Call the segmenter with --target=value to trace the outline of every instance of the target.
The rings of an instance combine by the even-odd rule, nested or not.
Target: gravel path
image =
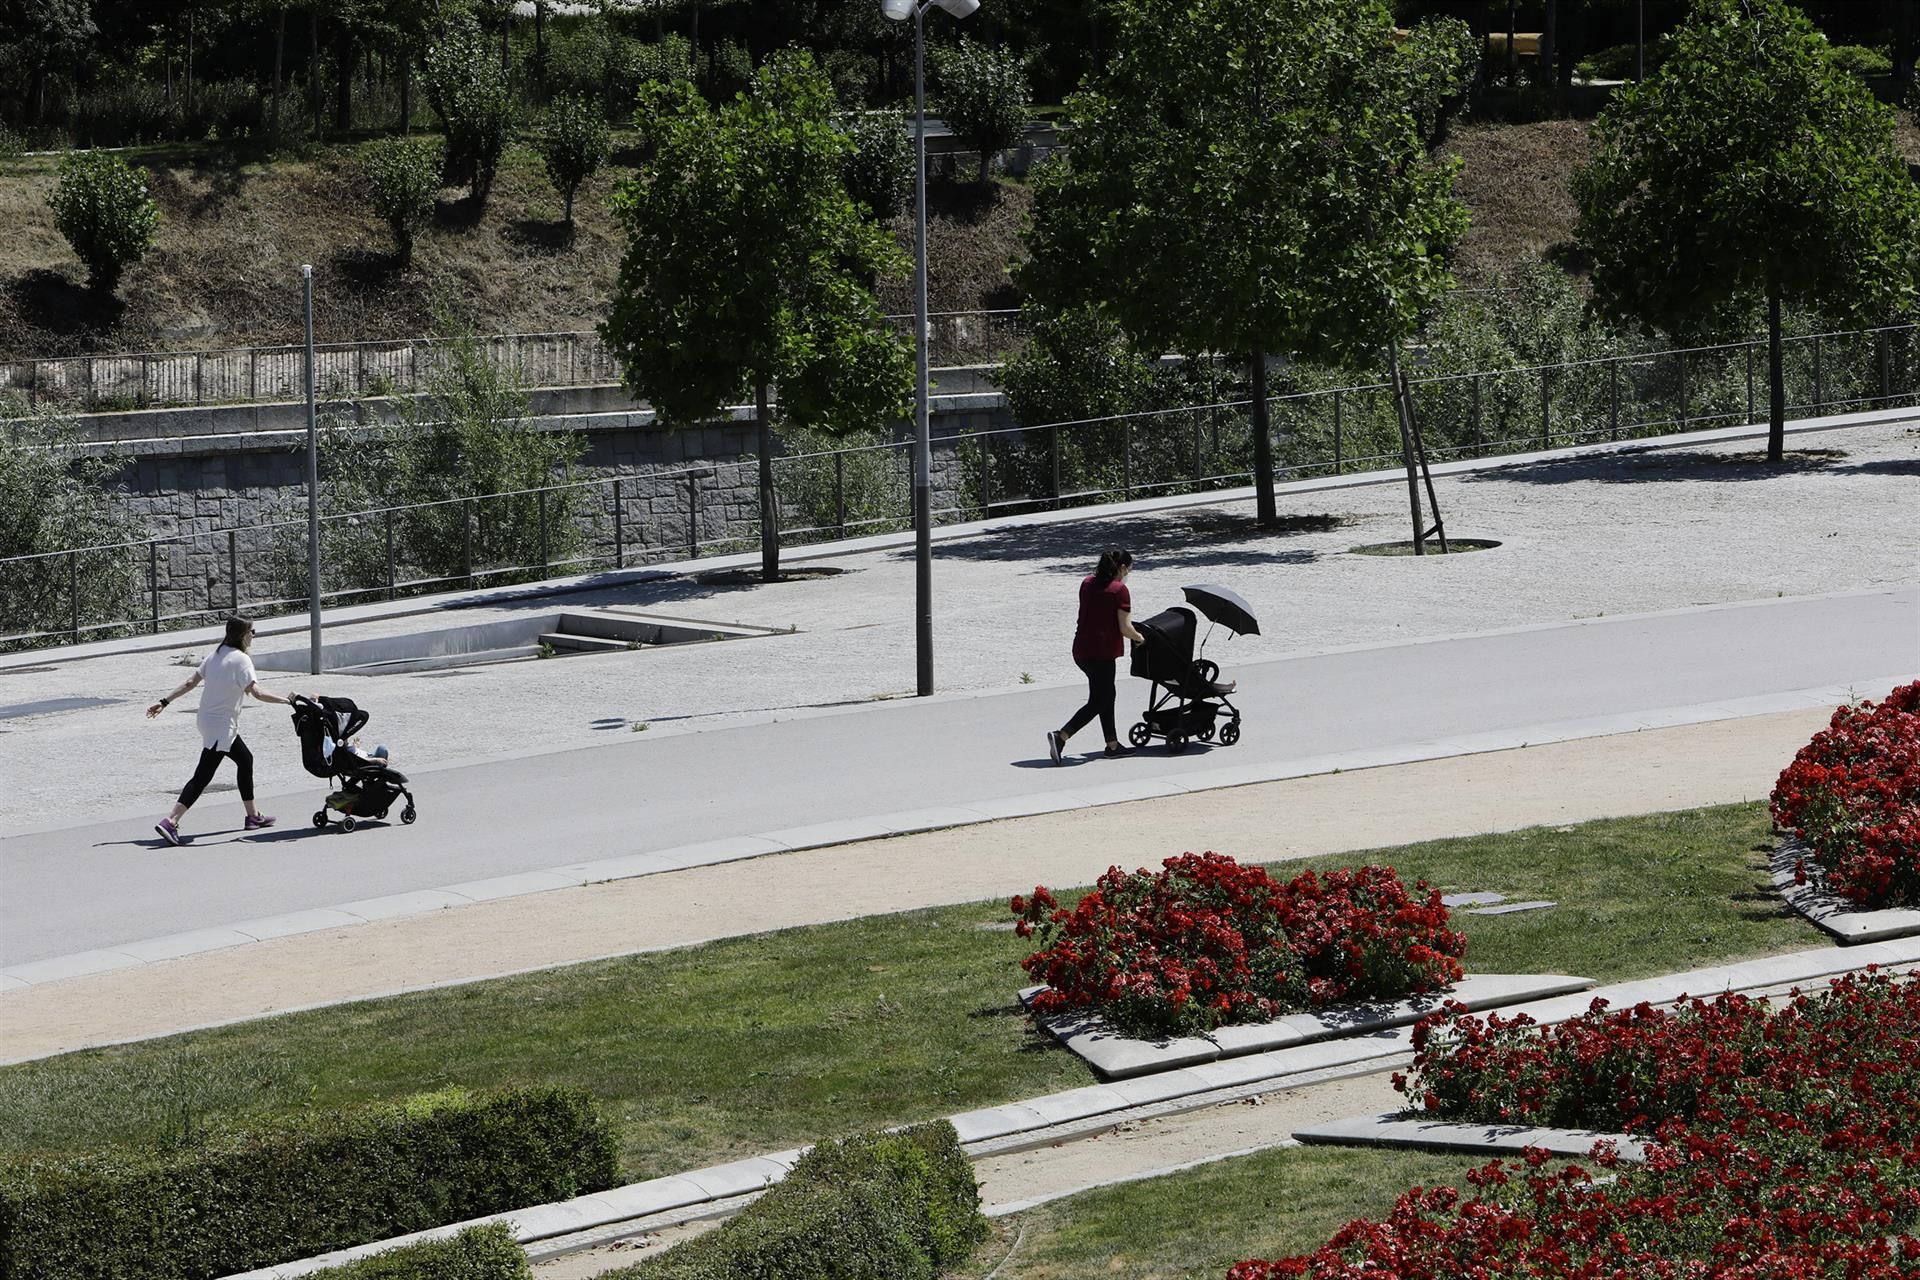
[[[1767,468],[1750,442],[1524,465],[1437,481],[1450,535],[1499,539],[1496,550],[1427,561],[1346,554],[1353,546],[1407,537],[1406,489],[1396,484],[1282,495],[1283,532],[1256,531],[1248,502],[1000,530],[936,545],[936,647],[943,691],[1074,682],[1068,653],[1075,584],[1104,545],[1131,546],[1139,560],[1131,586],[1141,616],[1178,601],[1181,584],[1211,580],[1231,585],[1256,604],[1265,635],[1214,641],[1208,652],[1230,670],[1236,661],[1586,617],[1910,583],[1920,577],[1919,428],[1899,422],[1797,436],[1785,468]],[[270,688],[350,695],[375,713],[369,736],[392,744],[404,767],[577,747],[635,730],[708,727],[800,707],[902,696],[913,684],[912,554],[890,549],[835,558],[839,575],[761,588],[672,579],[540,605],[546,609],[612,602],[692,618],[796,629],[796,634],[736,642],[383,677],[271,675]],[[0,719],[0,832],[60,827],[164,805],[188,772],[196,747],[190,714],[143,723],[140,709],[183,677],[205,647],[116,656],[0,674],[0,705],[63,698],[110,698],[112,705]],[[254,707],[245,722],[268,794],[301,780],[292,735],[277,709]],[[445,622],[419,616],[338,629],[336,640],[430,628],[526,611],[467,609]],[[298,637],[263,639],[261,652],[304,647]]]

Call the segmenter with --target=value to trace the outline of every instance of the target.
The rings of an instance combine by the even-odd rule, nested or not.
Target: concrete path
[[[1131,799],[1178,789],[1181,779],[1220,769],[1267,771],[1347,753],[1421,746],[1444,755],[1496,734],[1537,741],[1555,726],[1705,706],[1825,687],[1877,696],[1920,661],[1920,587],[1858,595],[1714,607],[1268,661],[1239,669],[1246,736],[1233,749],[1199,745],[1177,756],[1157,746],[1123,762],[1088,760],[1060,769],[1046,761],[1041,730],[1062,720],[1074,700],[1057,689],[899,703],[848,713],[652,740],[641,734],[601,747],[415,774],[421,821],[411,828],[375,826],[349,836],[300,823],[312,792],[273,799],[286,825],[266,833],[211,832],[177,851],[158,844],[139,818],[10,839],[1,851],[0,964],[12,966],[148,939],[448,886],[453,898],[422,898],[414,909],[568,884],[523,873],[666,850],[657,870],[701,861],[693,846],[754,835],[767,841],[762,851],[876,834],[860,820],[895,814],[886,830],[1007,816],[1054,792],[1100,786],[1106,799]],[[1145,684],[1129,681],[1126,703],[1137,713]]]
[[[742,934],[1010,895],[1040,884],[1088,884],[1111,864],[1147,865],[1178,851],[1206,848],[1261,862],[1382,847],[1408,842],[1764,798],[1786,759],[1828,720],[1828,710],[1816,708],[1302,778],[980,824],[572,888],[309,933],[0,993],[0,1062],[149,1037],[281,1012]],[[1464,883],[1446,890],[1505,888]]]

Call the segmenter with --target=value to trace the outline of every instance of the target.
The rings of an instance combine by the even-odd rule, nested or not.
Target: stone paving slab
[[[335,928],[367,923],[364,917],[336,909],[318,908],[244,921],[233,926],[234,930],[261,941]]]
[[[1782,839],[1771,858],[1772,880],[1790,906],[1845,947],[1920,934],[1920,910],[1898,908],[1863,910],[1810,880],[1807,884],[1795,884],[1795,863],[1802,858],[1811,858],[1811,851],[1796,838]]]
[[[1531,900],[1492,906],[1469,908],[1463,913],[1479,916],[1500,916],[1517,913],[1522,913],[1553,908],[1557,906],[1557,902],[1545,900]]]
[[[1038,1022],[1071,1051],[1089,1063],[1103,1079],[1113,1080],[1341,1037],[1361,1036],[1411,1023],[1453,1000],[1476,1010],[1585,990],[1593,986],[1591,979],[1550,975],[1472,974],[1444,993],[1288,1015],[1263,1023],[1222,1027],[1206,1034],[1153,1041],[1119,1034],[1097,1015],[1083,1011],[1056,1015],[1035,1015]],[[1030,987],[1019,992],[1022,1003],[1028,1006],[1043,987]]]
[[[206,951],[258,941],[254,934],[234,928],[211,928],[137,941],[114,949],[145,963],[177,958]]]
[[[474,900],[444,889],[424,889],[340,904],[333,909],[356,917],[365,922],[401,917],[471,904]]]
[[[1643,1143],[1629,1135],[1556,1128],[1429,1121],[1397,1113],[1352,1117],[1296,1130],[1293,1137],[1306,1144],[1400,1148],[1489,1155],[1518,1155],[1530,1147],[1573,1158],[1586,1158],[1596,1141],[1614,1141],[1621,1159],[1638,1164],[1646,1160]]]

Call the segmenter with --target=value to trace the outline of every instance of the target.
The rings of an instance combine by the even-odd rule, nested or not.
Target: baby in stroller
[[[338,780],[340,786],[312,816],[315,828],[328,827],[330,811],[341,814],[340,829],[351,833],[361,818],[384,819],[395,799],[405,798],[400,821],[409,825],[417,819],[417,809],[406,777],[390,766],[385,746],[364,752],[353,739],[372,717],[349,699],[322,697],[315,700],[296,695],[291,699],[293,724],[302,746],[302,765],[314,776]]]
[[[1166,741],[1171,752],[1181,752],[1193,740],[1231,746],[1239,741],[1241,714],[1229,699],[1237,684],[1221,680],[1218,664],[1195,655],[1196,617],[1191,609],[1175,606],[1135,625],[1147,640],[1134,646],[1129,673],[1151,681],[1149,704],[1143,718],[1128,731],[1131,744],[1140,748],[1155,738]]]

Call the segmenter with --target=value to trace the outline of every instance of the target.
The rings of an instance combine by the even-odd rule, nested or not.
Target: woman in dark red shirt
[[[1124,641],[1144,642],[1142,636],[1131,623],[1131,597],[1125,584],[1134,560],[1127,550],[1115,549],[1103,552],[1095,572],[1080,584],[1078,618],[1072,651],[1075,663],[1088,678],[1089,694],[1087,701],[1060,730],[1047,733],[1049,753],[1054,763],[1060,765],[1065,744],[1072,735],[1098,717],[1106,738],[1105,754],[1111,757],[1127,753],[1118,739],[1115,722],[1116,674],[1117,661],[1125,652]]]

